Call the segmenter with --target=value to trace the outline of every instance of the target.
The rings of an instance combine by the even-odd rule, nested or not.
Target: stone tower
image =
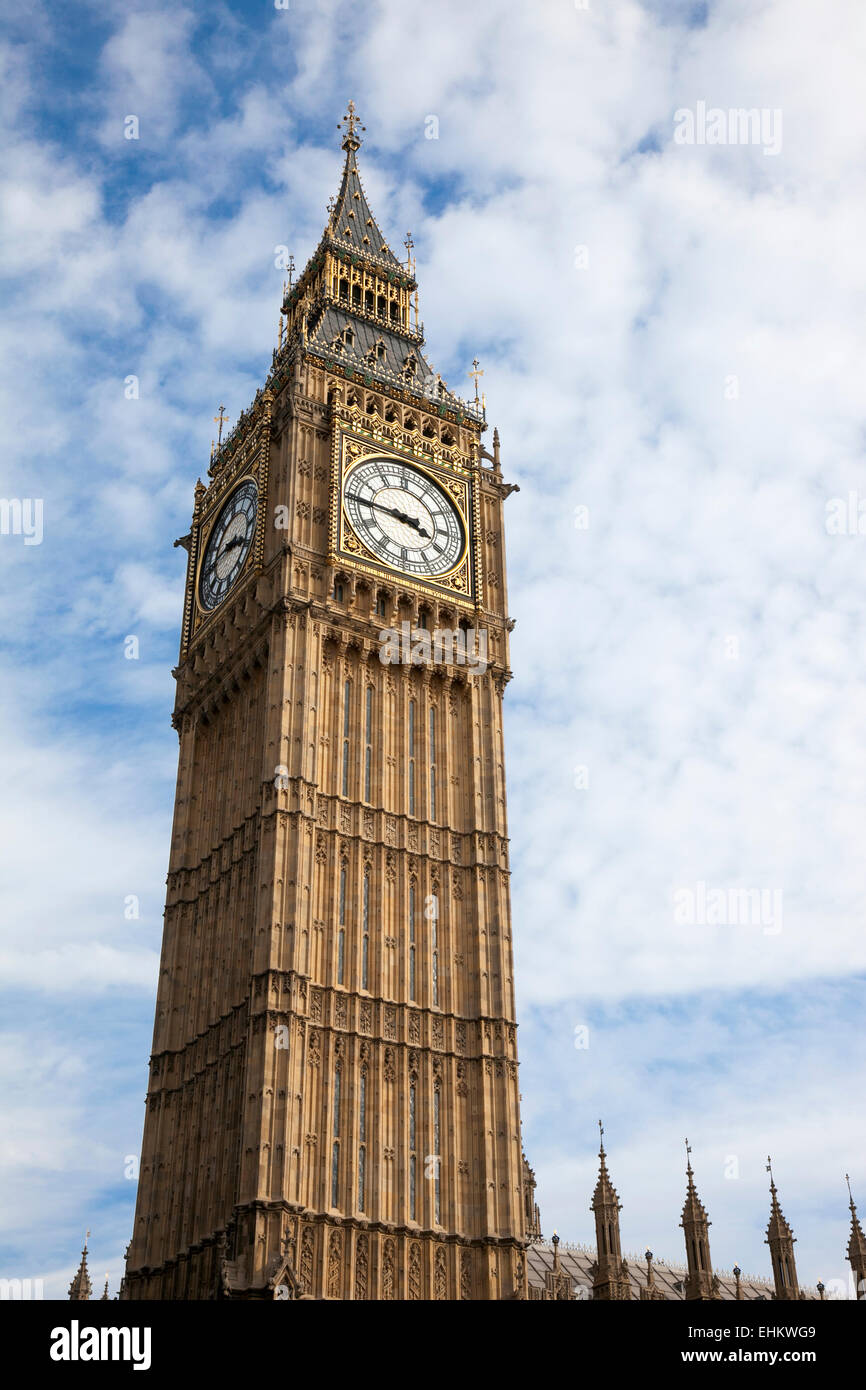
[[[319,245],[297,282],[285,287],[278,349],[266,383],[212,456],[208,486],[197,485],[187,549],[187,580],[174,719],[180,750],[163,941],[135,1223],[122,1298],[512,1299],[526,1297],[524,1179],[520,1131],[502,723],[503,692],[510,675],[502,502],[513,489],[502,480],[497,435],[491,455],[483,446],[484,402],[460,400],[425,361],[411,238],[399,259],[373,219],[358,172],[360,127],[352,103],[343,125],[343,179]]]
[[[687,1260],[687,1273],[685,1293],[686,1300],[708,1301],[718,1297],[718,1281],[713,1273],[710,1254],[708,1228],[711,1223],[696,1191],[690,1157],[691,1148],[686,1140],[687,1162],[687,1192],[680,1224],[684,1232]]]
[[[770,1175],[771,1211],[765,1243],[769,1245],[772,1263],[776,1300],[789,1300],[798,1299],[799,1291],[793,1247],[795,1240],[790,1226],[784,1217],[777,1198],[777,1191],[773,1178],[770,1158],[768,1156],[767,1169]]]

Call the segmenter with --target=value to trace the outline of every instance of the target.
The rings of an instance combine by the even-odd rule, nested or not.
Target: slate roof
[[[345,249],[352,249],[365,256],[374,256],[403,272],[405,268],[390,249],[370,210],[358,171],[355,151],[350,148],[347,153],[341,185],[329,226],[329,230],[337,245]]]
[[[453,410],[473,414],[468,404],[439,384],[439,379],[423,355],[417,343],[393,330],[354,315],[350,309],[326,302],[308,329],[307,343],[308,349],[354,370],[359,370],[384,383],[405,390],[435,405],[442,404]],[[415,364],[415,374],[406,375],[406,363],[411,358]],[[351,342],[344,336],[347,329],[351,330]],[[384,355],[377,354],[376,348],[384,348]]]
[[[571,1276],[575,1284],[592,1290],[591,1266],[595,1258],[595,1249],[585,1246],[567,1246],[562,1241],[559,1246],[560,1269]],[[545,1274],[553,1269],[553,1246],[546,1243],[532,1243],[527,1250],[527,1273],[530,1287],[545,1288]],[[686,1267],[653,1260],[655,1287],[663,1293],[666,1300],[683,1301],[684,1291],[675,1287],[683,1282],[686,1276]],[[772,1281],[753,1279],[743,1276],[740,1284],[743,1301],[772,1300],[774,1289]],[[629,1275],[634,1299],[639,1299],[641,1290],[646,1284],[646,1263],[634,1257],[628,1257]],[[718,1272],[723,1300],[735,1300],[735,1279],[727,1272]],[[818,1296],[811,1290],[805,1290],[807,1300]]]

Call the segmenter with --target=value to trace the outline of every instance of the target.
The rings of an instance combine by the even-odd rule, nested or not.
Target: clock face
[[[456,506],[443,490],[425,474],[397,458],[383,456],[359,463],[345,477],[343,492],[344,507],[356,533],[366,546],[382,563],[410,575],[433,578],[451,572],[462,559],[466,543],[464,523]]]
[[[251,478],[235,489],[224,505],[209,535],[200,571],[199,596],[203,609],[212,610],[222,602],[238,579],[250,550],[254,534],[257,509],[257,486]]]

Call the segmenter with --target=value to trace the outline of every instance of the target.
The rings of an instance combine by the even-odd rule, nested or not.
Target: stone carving
[[[410,1247],[409,1258],[408,1283],[408,1301],[419,1301],[422,1295],[421,1290],[421,1252],[419,1243],[413,1242]]]
[[[447,1300],[447,1278],[446,1255],[444,1248],[440,1246],[436,1249],[434,1279],[434,1299],[439,1300]]]
[[[343,1245],[342,1232],[338,1230],[332,1230],[329,1239],[328,1268],[328,1280],[327,1285],[328,1297],[334,1299],[340,1299],[342,1295],[342,1261]]]
[[[382,1265],[382,1297],[384,1301],[394,1300],[395,1296],[395,1242],[391,1239],[386,1239],[384,1246]]]
[[[355,1263],[354,1296],[355,1300],[363,1300],[367,1299],[369,1255],[369,1238],[363,1234],[358,1237],[356,1249]]]

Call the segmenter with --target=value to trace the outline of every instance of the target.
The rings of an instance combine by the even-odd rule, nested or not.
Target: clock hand
[[[384,505],[363,497],[358,494],[347,494],[346,497],[351,500],[355,500],[368,506],[382,511],[403,523],[412,527],[418,531],[421,536],[429,539],[429,533],[422,528],[419,520],[395,508],[390,508]]]

